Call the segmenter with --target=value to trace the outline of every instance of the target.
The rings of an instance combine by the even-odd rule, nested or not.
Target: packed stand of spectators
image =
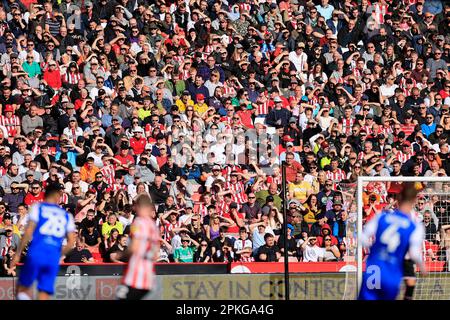
[[[357,176],[444,176],[449,174],[450,82],[448,71],[450,43],[450,5],[444,1],[404,0],[313,0],[266,1],[262,0],[178,0],[174,1],[118,0],[84,0],[40,1],[3,0],[0,4],[0,93],[1,255],[5,273],[12,274],[7,267],[25,225],[29,207],[42,199],[43,189],[50,184],[63,183],[66,187],[60,203],[74,215],[79,235],[76,247],[63,261],[70,262],[124,262],[117,253],[126,249],[133,213],[133,200],[139,193],[149,193],[156,205],[156,219],[161,231],[160,262],[281,261],[283,256],[283,199],[288,207],[288,254],[291,261],[340,261],[354,253],[355,191]],[[281,163],[286,162],[288,195],[282,196]],[[379,197],[367,207],[366,219],[387,199]],[[398,186],[392,183],[386,192],[394,196]]]

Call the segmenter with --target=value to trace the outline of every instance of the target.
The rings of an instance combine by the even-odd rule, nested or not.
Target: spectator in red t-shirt
[[[33,182],[29,191],[26,195],[24,199],[24,203],[29,206],[33,205],[35,203],[43,202],[44,198],[44,193],[41,186],[39,182]]]
[[[240,227],[244,227],[245,225],[244,220],[245,218],[244,213],[238,211],[238,206],[236,202],[232,202],[229,207],[230,208],[229,212],[224,213],[222,217],[230,219],[234,221],[234,224],[227,229],[227,233],[233,233],[238,234],[239,232]]]
[[[122,144],[124,145],[121,145],[119,154],[114,157],[116,159],[120,162],[123,167],[127,167],[130,165],[135,163],[135,161],[132,155],[129,154],[129,151],[130,147],[126,144]]]
[[[140,127],[138,127],[133,129],[133,137],[130,138],[130,146],[132,149],[134,154],[136,155],[140,155],[144,152],[147,141],[145,137],[143,136],[144,132],[144,130]]]
[[[48,68],[44,71],[43,78],[50,87],[56,90],[58,90],[62,85],[61,75],[56,63],[53,59],[49,63]]]
[[[295,181],[296,176],[298,172],[302,172],[304,170],[303,169],[302,165],[298,162],[294,160],[294,154],[291,152],[287,152],[286,155],[286,178],[287,182],[291,182]]]

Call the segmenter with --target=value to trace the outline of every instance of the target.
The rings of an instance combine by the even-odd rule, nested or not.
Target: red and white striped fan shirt
[[[109,185],[111,186],[114,185],[115,181],[115,170],[113,165],[107,165],[100,169],[100,170],[104,177],[105,182]]]
[[[388,12],[388,5],[381,5],[377,3],[373,5],[372,17],[374,18],[378,25],[379,24],[383,24],[384,22],[384,14],[385,16]]]
[[[331,180],[335,183],[339,182],[345,179],[346,179],[346,174],[343,170],[338,168],[335,172],[331,171],[327,171],[326,173],[327,179]]]
[[[230,97],[235,97],[237,93],[234,87],[230,87],[226,85],[224,85],[223,88],[223,96],[227,98]]]
[[[62,78],[62,80],[64,83],[73,84],[78,84],[78,83],[82,78],[82,74],[80,73],[65,73]]]
[[[383,126],[379,129],[380,133],[381,133],[385,135],[386,136],[393,133],[393,130],[391,126],[385,127],[387,126]]]
[[[155,277],[154,266],[153,261],[155,253],[159,251],[159,243],[160,233],[154,221],[149,217],[136,217],[133,222],[131,229],[131,239],[138,242],[137,251],[131,257],[127,266],[123,279],[123,284],[133,288],[144,290],[150,290],[154,287]]]
[[[226,182],[224,186],[224,190],[231,190],[232,192],[232,201],[237,203],[238,204],[242,204],[246,202],[247,202],[247,196],[245,193],[245,186],[243,182],[239,181],[235,184],[230,183],[232,182]]]
[[[409,160],[412,156],[414,154],[410,153],[404,153],[401,151],[399,151],[396,155],[396,157],[395,155],[396,160],[400,161],[402,164]]]
[[[241,3],[240,5],[240,9],[243,11],[250,11],[251,9],[251,5],[245,3]]]
[[[200,215],[202,219],[206,216],[208,211],[207,208],[209,206],[204,203],[200,203],[197,208],[197,212],[196,213]]]
[[[258,102],[257,105],[257,111],[258,115],[267,115],[269,112],[270,111],[269,104],[270,101],[268,100],[264,102]]]
[[[165,231],[165,240],[169,242],[170,242],[172,238],[172,234],[171,233],[174,229],[179,228],[183,225],[180,223],[182,222],[178,221],[174,224],[170,223],[171,222],[166,223],[164,227]]]
[[[373,132],[372,128],[373,127],[369,126],[366,125],[362,127],[361,130],[364,130],[367,134],[368,135],[372,134]]]
[[[230,205],[225,202],[226,201],[220,201],[216,206],[216,211],[219,216],[223,216],[230,213]],[[237,210],[239,211],[241,207],[241,206],[238,202],[238,206]],[[234,201],[233,199],[232,201]]]
[[[405,132],[405,136],[408,137],[414,132],[415,125],[411,123],[412,124],[407,124],[401,125],[401,131]]]
[[[59,204],[68,204],[68,195],[66,193],[62,193],[62,195],[60,197]]]
[[[348,135],[352,134],[351,133],[352,128],[355,122],[355,119],[352,118],[348,119],[343,118],[341,121],[342,128],[342,132]]]
[[[242,171],[239,165],[227,165],[222,171],[222,175],[227,178],[225,179],[228,181],[230,180],[230,176],[233,171],[239,172],[243,172]]]
[[[17,131],[16,126],[20,126],[20,119],[18,116],[14,115],[13,114],[11,118],[7,118],[7,117],[3,115],[1,116],[0,117],[0,125],[1,125],[5,126],[8,133],[9,137],[14,137],[17,133]]]

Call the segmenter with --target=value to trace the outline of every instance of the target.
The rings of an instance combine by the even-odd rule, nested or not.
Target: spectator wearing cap
[[[11,138],[21,134],[21,122],[19,116],[15,115],[14,112],[14,106],[10,104],[6,104],[5,106],[4,104],[3,111],[4,115],[0,115],[0,125],[5,127],[8,135]]]
[[[17,225],[13,223],[13,216],[8,212],[6,212],[3,216],[2,222],[0,225],[0,232],[10,228],[12,229],[14,234],[16,234],[20,239],[21,235],[20,231]],[[9,206],[8,209],[10,209]]]
[[[83,129],[78,125],[78,121],[76,117],[70,117],[68,127],[64,128],[63,133],[70,140],[74,143],[76,143],[78,137],[84,136],[83,135]]]
[[[137,127],[133,129],[133,135],[130,139],[130,147],[132,148],[134,156],[135,155],[140,155],[144,152],[147,142],[144,136],[143,137],[144,131],[141,127]]]
[[[205,97],[204,95],[200,93],[201,94],[197,94],[195,98],[196,102],[194,106],[194,110],[198,115],[203,116],[209,108],[205,101]]]
[[[132,164],[135,162],[134,158],[130,153],[130,147],[128,143],[128,142],[123,141],[120,146],[119,151],[119,153],[114,156],[114,158],[119,166],[123,168],[127,168]]]
[[[8,213],[6,213],[4,219],[5,220],[0,227],[0,249],[1,259],[4,259],[10,247],[17,249],[19,245],[20,241],[20,233],[17,226],[13,225],[11,215]]]
[[[278,126],[280,126],[285,127],[289,125],[289,120],[291,117],[291,113],[288,109],[284,108],[283,107],[283,100],[278,96],[277,95],[274,99],[275,107],[271,110],[267,116],[266,120],[266,124],[273,127]]]

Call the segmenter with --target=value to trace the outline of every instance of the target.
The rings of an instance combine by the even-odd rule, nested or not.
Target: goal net
[[[422,222],[425,229],[425,239],[422,246],[422,254],[427,271],[426,276],[416,269],[417,282],[414,293],[414,300],[450,300],[450,177],[359,177],[355,192],[356,213],[353,217],[349,213],[349,220],[346,227],[347,251],[347,258],[349,267],[346,273],[346,284],[343,299],[356,299],[362,282],[363,271],[365,270],[365,259],[369,251],[363,247],[358,239],[364,229],[364,224],[380,212],[395,209],[397,196],[405,182],[414,182],[414,186],[419,190],[419,195],[412,213],[417,220]],[[402,282],[402,287],[399,293],[398,299],[403,299],[404,291]]]

